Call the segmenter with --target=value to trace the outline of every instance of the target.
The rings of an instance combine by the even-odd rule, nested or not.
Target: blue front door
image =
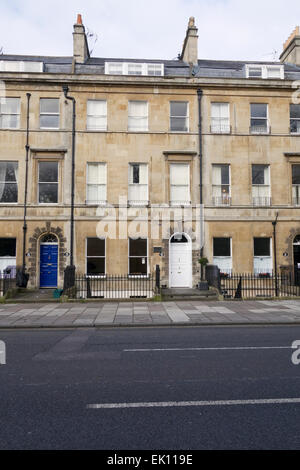
[[[44,244],[46,245],[41,245],[40,250],[40,287],[44,288],[47,287],[52,288],[57,287],[57,279],[58,257],[58,245],[50,244]]]

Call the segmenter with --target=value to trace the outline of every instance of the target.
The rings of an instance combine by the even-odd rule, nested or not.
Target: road
[[[293,365],[291,344],[300,338],[300,326],[263,327],[200,327],[83,329],[57,330],[0,330],[0,339],[6,343],[6,365],[0,365],[0,449],[96,449],[119,450],[159,449],[180,450],[213,449],[300,449],[300,365]]]

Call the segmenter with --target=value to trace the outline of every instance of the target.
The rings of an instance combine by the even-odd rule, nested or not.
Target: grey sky
[[[99,36],[92,55],[97,57],[152,58],[173,59],[180,53],[189,17],[195,16],[199,32],[199,58],[210,59],[274,60],[274,50],[279,55],[282,51],[282,45],[296,25],[300,24],[300,0],[146,0],[0,0],[1,13],[0,18],[0,46],[6,54],[72,55],[72,32],[77,13],[82,13],[84,25]]]

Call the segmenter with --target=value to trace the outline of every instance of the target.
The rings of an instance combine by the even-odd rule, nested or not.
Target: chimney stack
[[[288,63],[300,66],[300,30],[299,26],[297,26],[283,46],[283,52],[280,57],[280,61],[284,63]]]
[[[86,61],[90,56],[88,44],[87,37],[85,33],[85,28],[82,21],[82,17],[79,13],[77,17],[77,22],[74,26],[73,39],[73,59],[74,63],[84,64]]]
[[[198,65],[198,30],[195,24],[195,17],[190,17],[186,34],[180,59],[187,63],[195,66]]]

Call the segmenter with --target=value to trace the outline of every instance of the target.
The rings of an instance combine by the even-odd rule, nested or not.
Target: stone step
[[[215,290],[207,290],[203,291],[196,289],[162,289],[162,296],[163,300],[170,300],[174,301],[178,300],[201,300],[205,301],[210,300],[218,300],[219,296],[218,292]]]

